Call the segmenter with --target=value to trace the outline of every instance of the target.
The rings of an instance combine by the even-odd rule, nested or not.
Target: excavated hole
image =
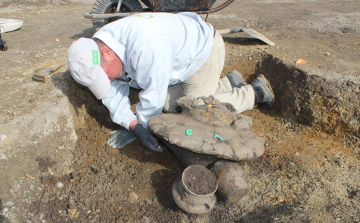
[[[355,89],[357,85],[331,82],[316,76],[311,76],[300,70],[285,64],[280,60],[262,52],[251,52],[242,56],[228,55],[223,75],[235,69],[242,73],[247,81],[251,82],[258,74],[263,73],[272,83],[276,97],[276,105],[270,110],[256,109],[243,113],[253,118],[253,129],[265,142],[265,154],[256,160],[240,162],[248,182],[250,192],[237,204],[217,203],[212,211],[206,215],[189,215],[178,209],[171,196],[171,185],[183,170],[169,150],[159,153],[153,153],[143,148],[138,140],[119,150],[108,147],[107,140],[118,126],[112,123],[107,109],[85,88],[77,85],[68,74],[69,89],[68,96],[74,110],[74,119],[78,140],[74,155],[74,171],[61,179],[44,180],[44,196],[48,203],[40,202],[35,208],[35,213],[45,213],[45,219],[51,222],[137,222],[149,219],[153,222],[198,222],[202,221],[215,222],[236,222],[240,221],[257,222],[279,221],[287,222],[296,220],[302,222],[340,219],[345,222],[356,222],[360,208],[360,195],[351,191],[359,191],[358,179],[360,154],[356,146],[357,138],[347,145],[344,139],[338,137],[347,134],[354,136],[359,133],[357,128],[353,129],[350,115],[356,115],[354,108],[344,102],[351,96],[344,94],[338,97],[339,86]],[[59,181],[64,182],[64,190],[59,194],[54,193],[54,185]],[[130,97],[134,109],[138,92],[132,91]],[[344,115],[343,111],[348,112],[348,116]]]
[[[341,136],[348,134],[360,137],[360,121],[358,117],[360,116],[358,109],[360,105],[359,83],[355,84],[354,82],[347,80],[327,80],[319,75],[310,74],[292,65],[285,64],[282,60],[264,52],[251,52],[244,56],[232,56],[224,70],[223,75],[225,75],[233,69],[240,71],[249,84],[258,74],[264,74],[268,79],[273,87],[276,98],[275,106],[270,110],[266,112],[276,117],[285,119],[285,121],[294,124],[301,124],[310,126],[317,130],[336,135]]]

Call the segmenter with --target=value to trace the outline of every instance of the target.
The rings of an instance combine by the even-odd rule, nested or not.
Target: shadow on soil
[[[279,204],[272,206],[263,207],[259,207],[255,210],[242,217],[239,222],[255,222],[253,221],[260,222],[276,222],[276,218],[286,216],[291,216],[293,213],[293,209],[295,205],[288,204],[284,203],[286,204]]]
[[[168,170],[164,169],[166,170],[158,170],[152,173],[151,178],[152,183],[152,187],[155,189],[155,193],[157,197],[157,199],[161,206],[168,208],[174,211],[178,210],[177,206],[173,200],[172,194],[170,189],[177,176],[176,175],[175,176],[173,171]],[[168,188],[165,191],[164,188]]]
[[[86,29],[81,33],[76,34],[70,38],[73,39],[78,39],[82,37],[89,38],[91,38],[94,34],[96,31],[97,30],[93,27]]]
[[[0,213],[0,223],[10,223],[9,219],[5,217],[2,213]],[[4,208],[4,206],[2,201],[0,198],[0,212],[2,212],[3,212]]]
[[[267,44],[260,40],[255,38],[239,37],[223,37],[224,41],[230,44],[239,45],[267,45]]]

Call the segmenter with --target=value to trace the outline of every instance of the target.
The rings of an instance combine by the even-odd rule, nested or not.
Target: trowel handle
[[[228,29],[217,30],[221,35],[226,34],[232,33],[243,32],[243,29],[241,28],[226,28]]]

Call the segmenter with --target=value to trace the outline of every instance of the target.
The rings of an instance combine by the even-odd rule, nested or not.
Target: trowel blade
[[[118,130],[113,131],[111,136],[108,141],[108,142],[111,147],[120,149],[124,147],[128,144],[136,140],[137,138],[137,137],[133,132],[128,130],[124,128],[121,128]]]
[[[271,46],[275,45],[275,43],[266,37],[262,34],[255,30],[248,28],[227,28],[229,29],[218,30],[218,31],[221,35],[226,34],[240,32],[244,32],[255,38],[260,40]]]

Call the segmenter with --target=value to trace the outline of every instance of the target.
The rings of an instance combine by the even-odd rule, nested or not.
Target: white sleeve
[[[133,112],[130,108],[129,92],[130,88],[128,84],[119,81],[113,80],[111,84],[111,87],[108,94],[102,99],[102,103],[107,107],[110,112],[110,114],[112,121],[120,125],[129,130],[129,126],[132,121],[137,119]]]
[[[160,115],[164,106],[166,98],[170,76],[173,68],[173,62],[174,54],[173,56],[174,46],[171,39],[166,36],[156,36],[145,43],[131,55],[131,64],[136,73],[135,79],[137,83],[142,90],[139,95],[140,102],[137,105],[136,109],[138,120],[145,126],[147,126],[148,121],[152,116]]]

